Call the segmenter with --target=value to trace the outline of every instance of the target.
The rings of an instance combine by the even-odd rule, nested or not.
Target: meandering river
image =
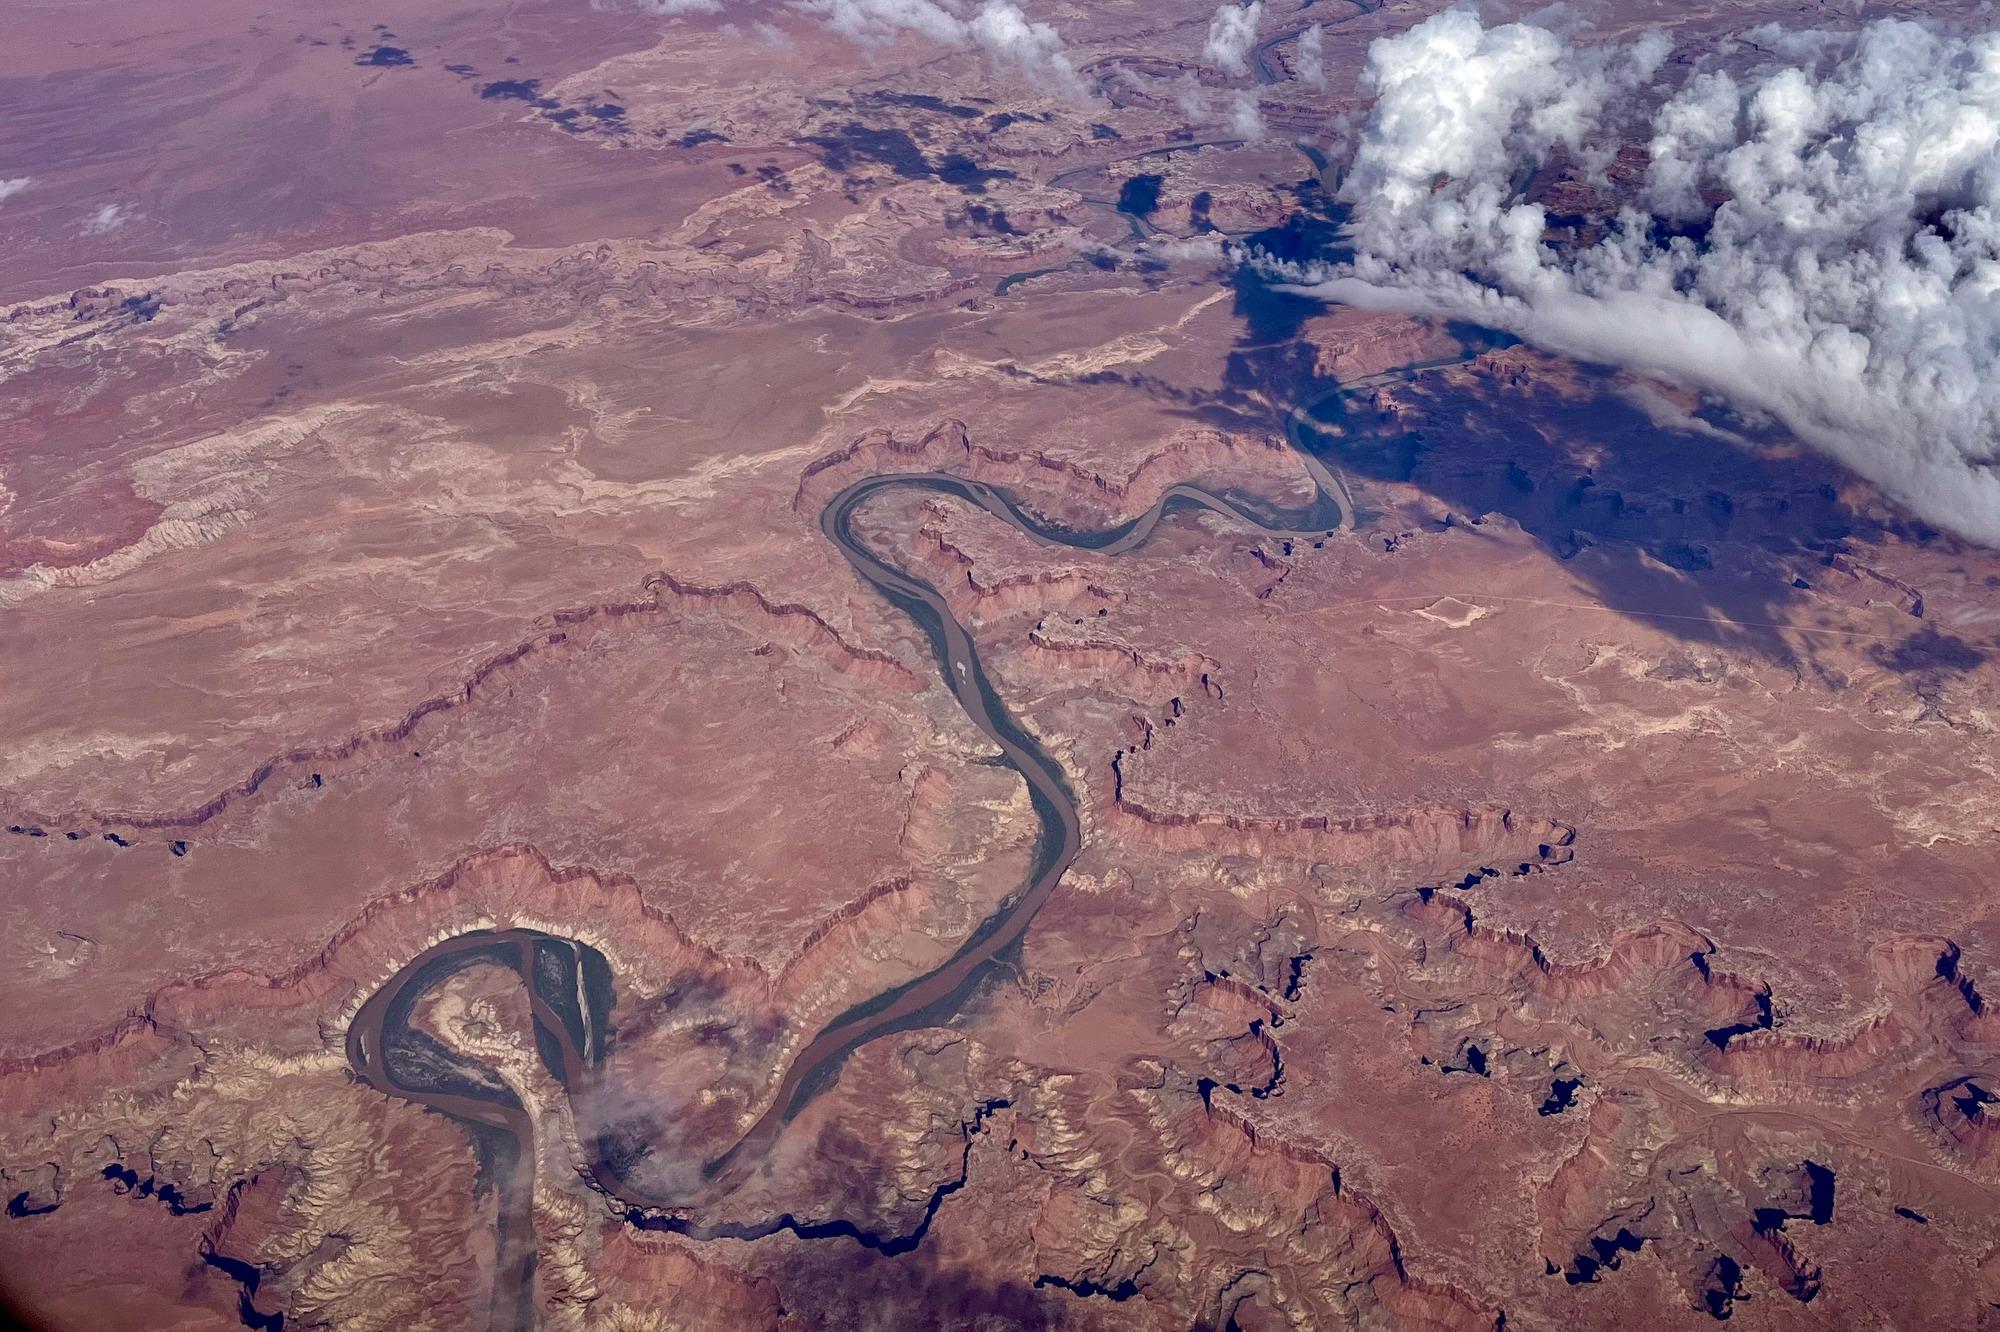
[[[790,1120],[856,1047],[892,1031],[944,1022],[1023,935],[1081,849],[1079,807],[1061,766],[1017,720],[991,686],[971,636],[936,588],[871,551],[854,529],[855,514],[872,497],[896,490],[917,489],[959,497],[1041,543],[1114,555],[1142,546],[1174,512],[1205,508],[1272,538],[1321,539],[1354,522],[1347,489],[1311,449],[1303,433],[1317,399],[1287,413],[1287,432],[1315,485],[1313,502],[1290,514],[1188,484],[1172,486],[1145,514],[1111,529],[1078,532],[1030,515],[1012,495],[983,482],[940,473],[888,474],[860,480],[838,493],[821,512],[820,528],[863,580],[920,628],[929,640],[941,677],[966,715],[1026,783],[1040,829],[1028,879],[940,966],[845,1012],[820,1031],[786,1068],[763,1114],[726,1153],[702,1165],[702,1174],[718,1192],[763,1155]],[[410,961],[362,1005],[347,1034],[346,1052],[354,1074],[380,1091],[453,1117],[480,1142],[485,1173],[500,1191],[500,1254],[490,1323],[496,1331],[530,1325],[535,1254],[532,1232],[533,1126],[529,1113],[497,1073],[463,1057],[409,1023],[421,997],[464,967],[484,961],[514,969],[527,988],[543,1061],[578,1103],[587,1105],[593,1073],[609,1034],[610,978],[601,956],[581,944],[528,930],[477,931],[440,942]],[[595,1185],[638,1220],[699,1238],[749,1238],[787,1228],[808,1236],[840,1234],[889,1247],[846,1222],[800,1223],[788,1215],[759,1226],[706,1226],[661,1212],[686,1200],[651,1197],[588,1143]]]

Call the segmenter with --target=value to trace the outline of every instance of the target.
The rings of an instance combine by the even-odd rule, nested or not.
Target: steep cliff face
[[[54,1328],[448,1329],[1217,1328],[1975,1327],[2000,1299],[2000,1030],[1990,1009],[2000,563],[1695,391],[1569,363],[1461,325],[1309,302],[1272,281],[1354,243],[1340,190],[1368,42],[1419,21],[1416,10],[1086,6],[464,4],[395,14],[106,0],[0,16],[12,142],[0,212],[0,1288]],[[1560,162],[1523,182],[1557,248],[1579,244],[1654,157],[1636,142]],[[1671,13],[1668,80],[1761,57],[1736,14]]]

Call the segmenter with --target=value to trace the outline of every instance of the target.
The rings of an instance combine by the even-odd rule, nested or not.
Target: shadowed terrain
[[[1327,304],[1284,287],[1284,268],[1353,257],[1344,181],[1369,47],[1439,8],[1262,7],[1234,59],[1211,5],[1042,5],[839,22],[815,9],[521,3],[391,11],[348,0],[304,11],[93,0],[0,17],[0,736],[0,1285],[27,1325],[59,1329],[1296,1328],[1975,1327],[2000,1303],[2000,1030],[1992,1013],[2000,556],[1919,519],[1767,421],[1671,382],[1563,358],[1474,325]],[[1790,10],[1594,9],[1605,30],[1662,29],[1676,70],[1750,60],[1738,36]],[[1527,178],[1560,248],[1599,224],[1572,175]]]

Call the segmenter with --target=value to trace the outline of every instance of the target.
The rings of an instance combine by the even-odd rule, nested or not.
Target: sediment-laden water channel
[[[935,588],[871,551],[854,530],[855,512],[872,497],[898,489],[920,489],[964,499],[1044,544],[1114,555],[1135,549],[1173,513],[1206,508],[1273,538],[1321,539],[1354,521],[1346,490],[1301,438],[1312,404],[1291,411],[1286,427],[1316,486],[1312,503],[1290,514],[1191,485],[1172,486],[1145,514],[1109,530],[1081,531],[1058,527],[1028,513],[1015,498],[990,484],[940,473],[889,474],[857,481],[836,495],[821,513],[820,528],[860,576],[927,635],[944,682],[967,716],[1026,783],[1040,830],[1028,879],[939,967],[850,1009],[821,1030],[785,1070],[762,1116],[721,1157],[702,1163],[702,1174],[718,1192],[765,1153],[784,1127],[854,1049],[889,1032],[945,1022],[1022,937],[1080,850],[1079,806],[1060,765],[1016,719],[991,687],[970,634]],[[497,1073],[447,1048],[409,1022],[422,996],[466,966],[489,962],[514,969],[527,989],[542,1061],[580,1109],[586,1109],[609,1038],[614,983],[602,955],[582,944],[529,929],[473,931],[430,946],[382,985],[361,1007],[347,1034],[346,1051],[354,1074],[380,1091],[449,1116],[465,1126],[480,1147],[483,1173],[499,1191],[499,1254],[490,1325],[497,1331],[531,1325],[535,1247],[532,1234],[533,1126],[528,1111]],[[886,1252],[906,1252],[922,1236],[875,1236],[846,1221],[802,1222],[788,1214],[760,1224],[701,1225],[677,1211],[688,1200],[652,1197],[609,1160],[601,1144],[585,1143],[595,1184],[637,1224],[700,1238],[752,1238],[787,1230],[808,1238],[842,1236]]]

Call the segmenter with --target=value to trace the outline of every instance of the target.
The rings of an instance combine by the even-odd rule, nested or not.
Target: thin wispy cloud
[[[123,228],[139,215],[130,205],[114,203],[100,206],[87,215],[79,228],[80,233],[86,236],[105,235]]]
[[[1231,99],[1227,123],[1232,136],[1248,141],[1262,140],[1266,135],[1266,128],[1257,97],[1253,92],[1242,90],[1235,93]]]

